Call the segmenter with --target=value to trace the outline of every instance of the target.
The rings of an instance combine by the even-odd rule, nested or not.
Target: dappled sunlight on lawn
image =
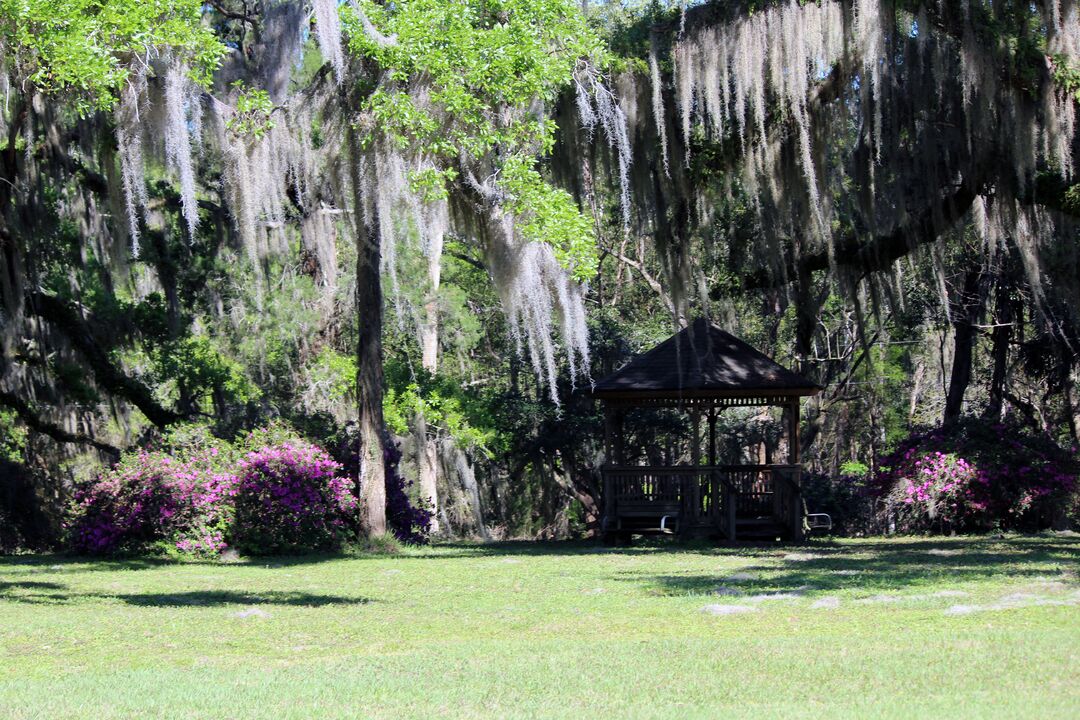
[[[655,596],[700,596],[732,603],[730,611],[714,603],[705,607],[714,614],[736,614],[747,603],[758,605],[779,601],[799,602],[813,609],[837,609],[852,604],[909,606],[915,604],[953,606],[958,598],[1002,588],[1013,590],[982,605],[965,605],[966,611],[1015,608],[1030,605],[1054,605],[1071,606],[1080,604],[1080,584],[1076,572],[1080,554],[1080,543],[1066,538],[1040,537],[1017,543],[989,539],[911,540],[849,542],[840,547],[824,547],[798,552],[778,550],[746,558],[749,562],[730,572],[687,571],[679,574],[654,575],[642,570],[622,570],[618,576],[621,581],[642,584]],[[952,608],[953,615],[963,612]]]
[[[307,699],[258,717],[421,717],[418,707],[468,708],[465,717],[633,717],[644,696],[648,707],[757,707],[766,715],[785,714],[775,698],[829,693],[864,698],[861,717],[911,717],[884,700],[912,690],[981,716],[1039,711],[1047,717],[1077,703],[1076,654],[1080,653],[1080,538],[1048,534],[1013,538],[908,538],[811,542],[801,546],[724,546],[648,541],[624,549],[591,543],[459,543],[409,549],[393,555],[354,554],[185,562],[132,558],[97,561],[61,556],[24,556],[0,559],[0,707],[16,707],[15,717],[36,717],[26,709],[47,707],[52,718],[94,710],[100,718],[145,716],[168,701],[178,717],[233,717],[273,696]],[[1046,691],[1045,676],[1076,679]],[[982,687],[978,709],[973,711],[971,687]],[[337,711],[327,711],[319,698],[334,698]]]

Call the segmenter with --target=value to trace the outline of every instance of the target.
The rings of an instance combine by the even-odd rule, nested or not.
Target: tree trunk
[[[1080,386],[1080,373],[1077,372],[1077,368],[1073,367],[1070,372],[1069,376],[1066,380],[1065,395],[1067,402],[1068,422],[1074,446],[1080,446],[1080,406],[1074,401],[1075,389]]]
[[[428,259],[428,293],[424,307],[425,317],[420,327],[420,339],[423,368],[434,377],[438,367],[439,316],[438,297],[441,275],[441,259],[442,241],[440,237],[437,242],[433,240]],[[419,487],[420,495],[428,502],[433,514],[430,527],[432,533],[439,533],[437,477],[438,460],[436,438],[429,437],[427,421],[422,415],[418,415],[416,433],[418,444]]]
[[[415,419],[415,426],[414,430],[417,443],[419,475],[419,489],[421,497],[425,500],[432,513],[430,524],[430,531],[437,534],[440,530],[437,484],[438,456],[437,439],[429,436],[428,425],[426,419],[422,414],[418,414]]]
[[[1064,373],[1063,396],[1064,411],[1066,423],[1069,429],[1070,437],[1073,445],[1080,443],[1080,425],[1077,421],[1077,413],[1072,380],[1071,372],[1067,371]]]
[[[361,150],[355,131],[349,130],[349,139],[352,156],[351,170],[354,192],[355,234],[357,245],[356,288],[356,306],[358,321],[357,376],[359,442],[359,461],[358,493],[361,505],[359,519],[361,532],[369,538],[387,533],[383,405],[384,387],[382,337],[383,303],[381,288],[381,253],[378,211],[376,203],[367,205],[360,189],[364,186],[360,173]]]
[[[908,425],[913,426],[920,396],[922,381],[926,371],[926,367],[922,361],[918,361],[915,368],[911,393],[909,402],[908,415]]]
[[[1001,418],[1004,404],[1008,356],[1008,348],[1012,338],[1013,330],[1012,322],[1013,318],[1012,306],[1007,289],[999,287],[997,291],[996,302],[995,324],[991,336],[993,369],[988,393],[989,401],[985,416],[990,419],[997,420]]]
[[[953,324],[955,332],[953,361],[943,419],[946,424],[954,422],[960,418],[965,393],[970,381],[973,357],[974,335],[974,329],[970,320],[962,319]]]
[[[949,385],[943,419],[946,425],[960,419],[965,393],[970,383],[976,330],[975,321],[981,307],[979,300],[979,286],[982,274],[980,270],[972,270],[965,274],[964,286],[960,300],[960,308],[954,320],[954,352]]]

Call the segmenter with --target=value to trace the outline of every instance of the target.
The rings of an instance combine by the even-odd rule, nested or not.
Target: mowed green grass
[[[0,717],[7,718],[608,718],[1080,718],[1080,539],[1059,534],[1025,538],[854,540],[797,547],[731,548],[658,544],[612,549],[585,543],[457,545],[405,551],[402,555],[253,559],[236,563],[78,560],[55,555],[0,558]]]

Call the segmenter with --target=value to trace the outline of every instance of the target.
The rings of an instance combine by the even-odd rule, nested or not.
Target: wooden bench
[[[673,520],[677,526],[681,513],[681,503],[677,502],[621,498],[617,502],[615,511],[616,529],[623,530],[623,520],[646,520],[655,518],[657,522],[656,527],[662,530],[670,529]],[[638,523],[632,523],[636,529],[646,529]]]

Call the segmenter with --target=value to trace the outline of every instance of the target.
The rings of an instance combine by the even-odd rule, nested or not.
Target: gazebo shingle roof
[[[594,384],[593,394],[600,397],[645,394],[652,396],[671,395],[723,396],[752,392],[773,395],[799,396],[816,394],[821,389],[818,385],[783,367],[738,338],[701,318],[651,350],[637,356],[619,370]]]

